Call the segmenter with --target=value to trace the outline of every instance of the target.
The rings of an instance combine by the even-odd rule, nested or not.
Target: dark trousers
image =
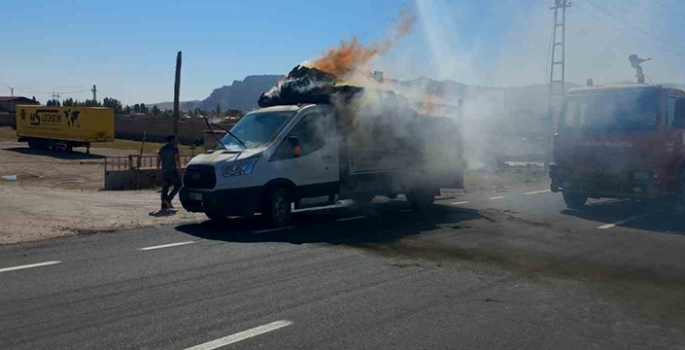
[[[181,188],[182,183],[178,172],[173,171],[175,172],[163,173],[161,198],[162,202],[168,201],[171,202],[176,195],[177,195]],[[169,192],[169,188],[172,184],[174,186],[170,194]]]

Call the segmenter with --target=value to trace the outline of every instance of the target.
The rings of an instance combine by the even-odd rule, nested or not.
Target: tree
[[[105,97],[102,102],[103,107],[114,109],[115,113],[119,113],[123,112],[123,108],[122,104],[119,100],[112,98]]]
[[[237,117],[239,118],[243,116],[243,114],[242,110],[234,109],[229,109],[225,112],[225,116],[233,117]]]
[[[59,101],[55,99],[50,99],[52,100],[48,100],[46,104],[48,106],[55,106],[59,107],[60,106],[60,102]]]
[[[140,104],[135,104],[133,108],[134,112],[136,113],[140,113]]]
[[[131,114],[132,109],[131,108],[129,105],[126,105],[126,107],[124,109],[125,114]]]
[[[33,101],[36,101],[36,99],[34,95],[32,98]]]
[[[140,106],[140,113],[147,114],[148,112],[148,110],[144,103],[141,103]]]
[[[160,111],[160,110],[157,105],[154,105],[152,109],[152,114],[155,116],[159,115]]]
[[[217,117],[221,116],[221,107],[219,103],[218,102],[216,108],[215,113]]]
[[[92,100],[86,99],[83,103],[82,105],[86,107],[100,107],[102,106],[98,101],[94,100]]]

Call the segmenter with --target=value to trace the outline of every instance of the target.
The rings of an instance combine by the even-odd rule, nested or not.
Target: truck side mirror
[[[300,155],[301,157],[301,145],[299,140],[298,137],[294,136],[290,136],[289,135],[288,140],[290,144],[293,149],[295,156],[299,157]]]

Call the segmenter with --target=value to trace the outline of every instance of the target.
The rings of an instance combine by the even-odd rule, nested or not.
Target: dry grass
[[[142,142],[127,140],[117,139],[113,142],[101,143],[95,143],[91,146],[94,148],[103,148],[123,150],[128,151],[132,151],[136,153],[140,152]],[[160,148],[165,144],[161,143],[156,143],[146,142],[142,152],[145,154],[156,154]],[[182,155],[188,155],[192,153],[190,146],[180,145],[179,147]],[[196,149],[195,154],[201,153],[204,149]]]
[[[0,127],[0,139],[17,139],[16,132],[13,128],[9,127]]]
[[[113,142],[101,143],[93,143],[91,148],[108,149],[113,149],[129,151],[136,153],[140,152],[142,142],[121,139],[117,139]],[[0,127],[0,139],[9,140],[17,140],[16,132],[12,127]],[[162,143],[146,142],[143,151],[146,154],[156,154],[160,148],[165,144]],[[192,150],[190,146],[180,145],[181,154],[186,155],[192,154]],[[203,148],[195,149],[195,154],[203,152]]]

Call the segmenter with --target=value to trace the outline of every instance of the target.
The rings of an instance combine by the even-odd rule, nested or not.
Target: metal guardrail
[[[157,156],[155,155],[143,155],[142,157],[138,155],[128,155],[130,156],[105,157],[104,163],[105,173],[109,171],[129,171],[139,169],[151,169],[156,168]],[[182,168],[185,168],[193,156],[187,155],[182,155],[180,158]]]

